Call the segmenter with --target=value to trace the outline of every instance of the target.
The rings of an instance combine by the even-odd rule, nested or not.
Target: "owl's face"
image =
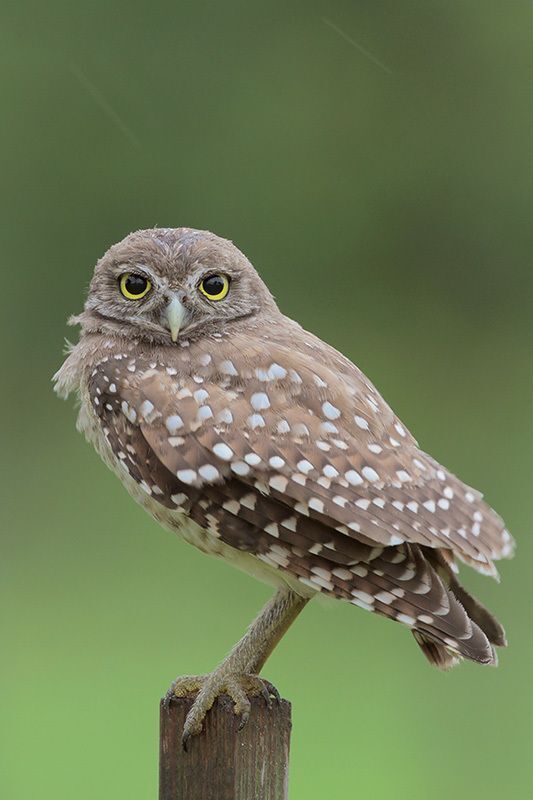
[[[208,232],[182,229],[153,229],[135,232],[110,248],[96,266],[85,307],[82,323],[89,321],[93,330],[100,324],[101,330],[112,329],[153,341],[175,343],[180,335],[190,336],[196,332],[213,333],[234,321],[266,313],[279,313],[272,297],[255,270],[242,253],[230,242]]]

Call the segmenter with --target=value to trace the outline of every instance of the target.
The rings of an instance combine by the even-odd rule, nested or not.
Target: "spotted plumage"
[[[78,424],[129,490],[160,522],[206,552],[222,556],[307,600],[318,591],[406,624],[432,663],[446,668],[462,657],[483,663],[495,663],[494,645],[505,645],[504,632],[491,615],[458,584],[456,558],[484,574],[497,575],[493,561],[512,554],[513,541],[497,514],[471,489],[425,453],[361,371],[346,358],[281,314],[255,270],[236,248],[212,234],[184,229],[156,229],[133,234],[111,249],[97,265],[85,311],[75,321],[82,324],[82,336],[56,377],[60,394],[78,389],[82,405]],[[120,297],[117,283],[132,272],[146,277],[151,289],[136,307]],[[228,280],[227,296],[216,302],[199,296],[204,275]]]

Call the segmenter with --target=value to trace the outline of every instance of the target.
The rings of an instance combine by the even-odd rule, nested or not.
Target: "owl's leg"
[[[167,705],[173,696],[181,697],[197,692],[197,696],[186,718],[182,740],[184,749],[189,738],[201,732],[205,716],[219,695],[228,694],[234,702],[235,713],[241,717],[240,728],[247,722],[251,708],[249,696],[262,694],[269,703],[271,697],[280,698],[277,690],[268,682],[258,677],[258,673],[277,644],[308,601],[285,586],[269,601],[241,639],[233,648],[223,662],[211,673],[205,676],[185,676],[175,680],[166,696]]]

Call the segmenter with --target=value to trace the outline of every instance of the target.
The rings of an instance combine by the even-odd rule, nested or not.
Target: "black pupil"
[[[144,277],[137,275],[130,275],[126,280],[125,287],[128,292],[133,295],[138,295],[143,293],[146,289],[147,285],[147,281]]]
[[[215,296],[219,294],[224,290],[225,284],[223,279],[221,276],[215,275],[216,276],[211,276],[205,279],[203,283],[203,287],[208,295]]]

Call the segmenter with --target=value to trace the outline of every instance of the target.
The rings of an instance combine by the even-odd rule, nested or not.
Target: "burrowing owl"
[[[63,397],[76,390],[81,402],[77,425],[130,492],[158,521],[206,553],[219,556],[277,587],[278,591],[220,667],[208,676],[190,676],[176,680],[170,690],[178,695],[199,691],[184,730],[184,740],[201,730],[203,719],[218,693],[229,693],[244,724],[249,710],[248,694],[276,690],[257,676],[271,651],[309,599],[320,592],[406,624],[431,664],[447,669],[463,657],[487,665],[497,661],[493,645],[506,645],[504,631],[496,620],[458,581],[456,558],[486,575],[496,575],[493,560],[512,555],[513,542],[501,519],[467,486],[417,447],[417,443],[362,372],[341,354],[282,314],[254,267],[232,243],[209,232],[180,228],[137,231],[109,249],[96,266],[84,312],[70,321],[81,325],[81,336],[55,377],[57,391]]]

